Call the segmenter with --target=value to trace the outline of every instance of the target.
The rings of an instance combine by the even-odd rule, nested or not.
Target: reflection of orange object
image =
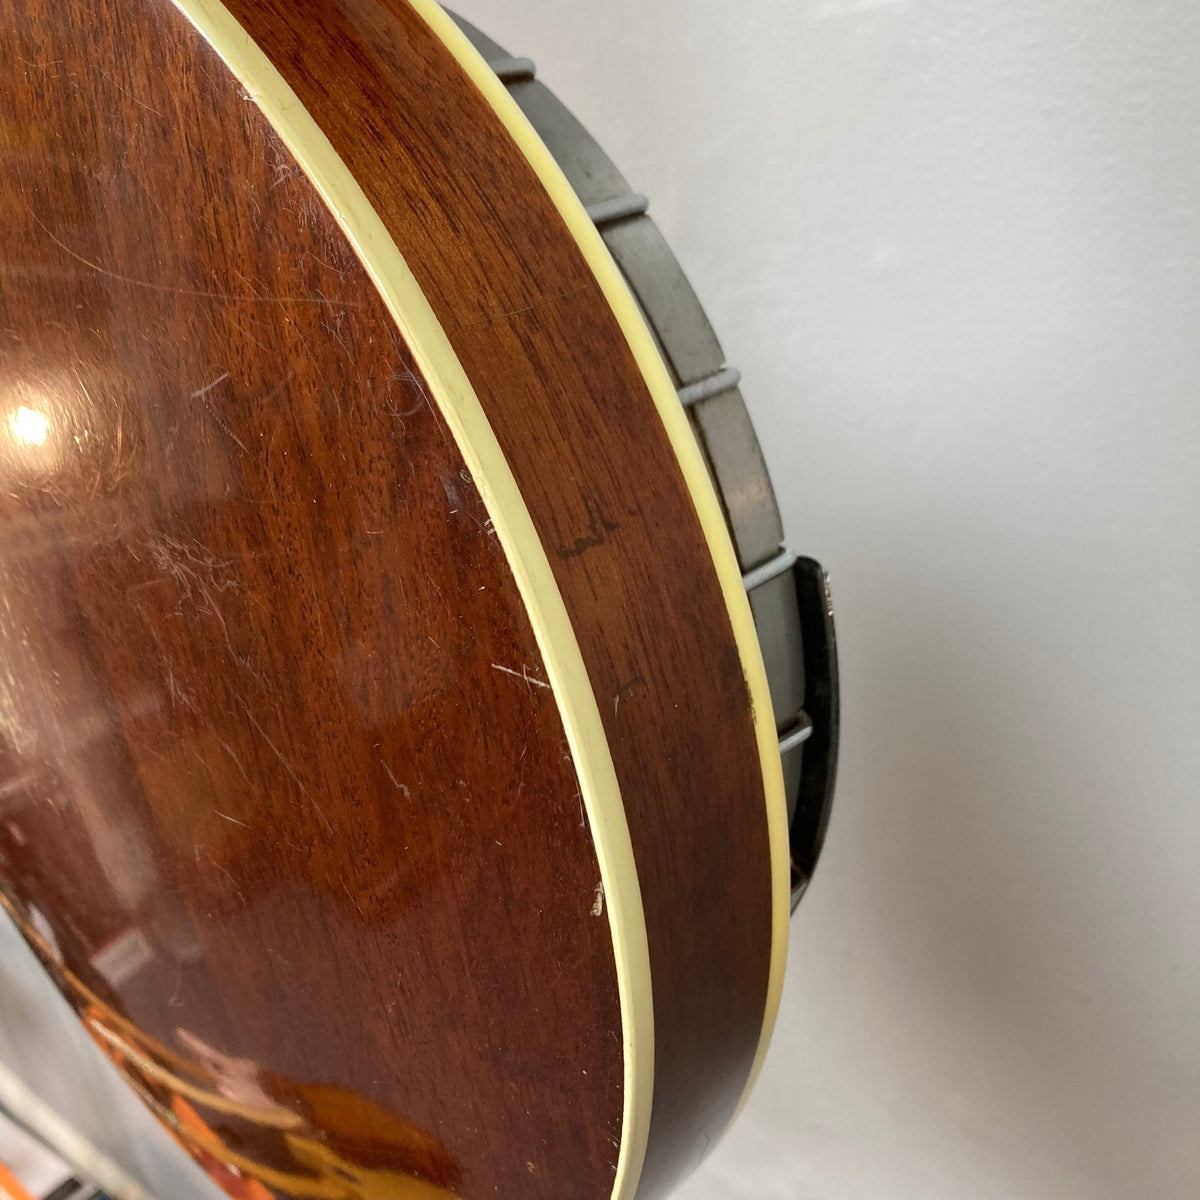
[[[207,1174],[234,1200],[275,1200],[275,1195],[255,1179],[246,1177],[199,1145],[193,1149],[194,1155]],[[179,1122],[179,1128],[200,1135],[202,1139],[216,1140],[215,1136],[187,1101],[176,1095],[171,1102],[171,1107]]]
[[[75,1007],[96,1045],[127,1079],[144,1102],[173,1133],[177,1141],[233,1200],[456,1200],[462,1173],[451,1155],[435,1137],[401,1117],[346,1089],[318,1083],[302,1083],[256,1068],[252,1062],[224,1054],[187,1030],[176,1030],[177,1037],[201,1062],[173,1050],[121,1015],[51,955],[44,941],[1,892],[0,903],[13,917]]]
[[[182,1146],[234,1200],[273,1200],[280,1195],[311,1200],[457,1200],[458,1167],[438,1141],[409,1122],[342,1088],[294,1083],[270,1074],[258,1077],[290,1105],[285,1107],[263,1092],[267,1108],[232,1100],[215,1090],[220,1081],[213,1077],[205,1087],[184,1082],[154,1060],[150,1047],[158,1044],[142,1034],[133,1045],[104,1024],[102,1007],[94,1003],[84,1010],[85,1023],[100,1048],[136,1087],[144,1102],[164,1120]],[[225,1125],[242,1121],[255,1131],[254,1154],[240,1152],[229,1140],[227,1128],[220,1132],[201,1117],[196,1106],[220,1114]],[[239,1062],[209,1048],[208,1053],[213,1062]],[[324,1133],[309,1123],[319,1112]],[[197,1077],[205,1071],[199,1064],[190,1064]],[[307,1120],[292,1105],[308,1112]],[[193,1044],[204,1045],[191,1034]]]
[[[0,1163],[0,1200],[34,1200],[33,1196],[24,1188],[12,1173],[4,1164]]]

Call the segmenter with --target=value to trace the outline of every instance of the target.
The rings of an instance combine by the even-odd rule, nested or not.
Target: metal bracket
[[[818,562],[803,556],[795,562],[795,576],[804,651],[805,683],[805,713],[811,722],[812,731],[802,748],[798,784],[794,798],[789,797],[793,911],[807,888],[823,845],[834,793],[840,734],[838,661],[832,604],[828,576]]]

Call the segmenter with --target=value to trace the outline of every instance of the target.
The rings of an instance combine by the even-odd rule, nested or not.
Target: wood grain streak
[[[646,912],[655,998],[655,1099],[642,1195],[650,1195],[697,1161],[731,1115],[757,1046],[767,979],[771,917],[765,804],[745,683],[724,605],[692,502],[642,377],[575,243],[535,177],[477,91],[422,21],[400,1],[354,0],[292,7],[275,0],[238,0],[231,8],[313,114],[384,220],[447,331],[506,453],[555,568],[604,717],[630,823]]]
[[[0,114],[0,620],[0,872],[11,909],[107,1052],[220,1183],[282,1196],[608,1196],[621,1121],[621,1028],[610,932],[592,913],[598,872],[560,719],[525,611],[474,484],[407,349],[329,213],[253,104],[173,7],[155,0],[110,0],[79,8],[33,0],[5,4]]]
[[[529,618],[478,491],[415,358],[313,184],[217,56],[167,0],[1,0],[0,167],[0,796],[0,893],[99,1042],[189,1151],[233,1194],[357,1198],[609,1197],[621,1135],[623,1056],[616,968],[575,768]],[[768,979],[772,910],[763,782],[743,668],[701,523],[643,376],[576,242],[517,145],[448,49],[404,0],[235,0],[228,5],[332,143],[410,266],[476,393],[526,501],[579,642],[616,768],[641,884],[654,987],[655,1087],[642,1197],[657,1195],[698,1161],[729,1120],[756,1052]]]

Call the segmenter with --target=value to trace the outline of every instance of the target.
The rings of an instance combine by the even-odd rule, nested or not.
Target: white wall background
[[[686,1200],[1194,1200],[1200,1191],[1200,16],[1195,0],[602,0],[459,0],[463,12],[511,50],[537,59],[542,78],[576,109],[651,204],[712,314],[761,432],[793,544],[820,557],[832,572],[840,625],[846,714],[841,786],[825,858],[794,925],[787,989],[773,1052],[742,1120],[681,1195]]]
[[[1191,0],[706,0],[461,0],[464,13],[517,53],[528,53],[651,200],[743,374],[794,545],[823,559],[835,577],[846,710],[841,787],[825,858],[793,927],[790,974],[775,1043],[757,1092],[737,1126],[681,1194],[682,1200],[1187,1200],[1200,1196],[1200,61],[1200,7]],[[0,931],[7,976],[3,1055],[71,1114],[23,1033],[60,1003],[30,972],[8,927]],[[103,1148],[155,1178],[164,1167],[142,1113],[102,1137]],[[175,1183],[175,1197],[205,1195],[193,1171]]]

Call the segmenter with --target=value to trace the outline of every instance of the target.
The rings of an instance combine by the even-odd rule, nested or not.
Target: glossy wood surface
[[[0,869],[16,913],[104,1047],[221,1182],[295,1196],[607,1196],[621,1120],[621,1030],[609,928],[594,912],[598,872],[561,726],[522,604],[475,487],[405,347],[337,227],[255,107],[170,4],[134,2],[70,9],[48,2],[6,6],[0,37],[0,195]]]
[[[282,73],[363,186],[429,297],[487,412],[552,558],[601,706],[626,809],[643,891],[655,1000],[655,1098],[642,1194],[650,1195],[697,1161],[733,1113],[757,1046],[767,979],[771,917],[765,803],[742,668],[698,520],[644,381],[560,216],[486,103],[420,18],[400,0],[349,0],[292,6],[281,0],[240,0],[229,7]]]
[[[607,1196],[621,1128],[620,1025],[608,927],[595,916],[597,872],[558,715],[512,580],[474,488],[407,350],[315,192],[228,73],[165,0],[109,0],[72,19],[47,3],[13,5],[2,36],[23,69],[7,79],[0,217],[21,235],[3,255],[2,347],[5,376],[4,638],[11,663],[5,798],[4,870],[32,934],[48,920],[70,970],[62,982],[88,1014],[125,1034],[117,1053],[173,1061],[172,1078],[199,1071],[204,1091],[251,1092],[261,1126],[311,1164],[314,1141],[341,1149],[322,1179],[352,1168],[361,1196],[405,1178],[465,1196]],[[600,707],[633,838],[650,946],[655,1016],[655,1099],[642,1195],[656,1194],[699,1159],[730,1118],[756,1050],[766,992],[772,916],[764,794],[742,665],[693,503],[637,365],[564,222],[486,101],[423,20],[399,0],[244,0],[229,7],[291,85],[368,195],[432,304],[508,458],[555,571]],[[93,960],[138,956],[118,939],[132,929],[153,945],[154,962],[117,989]],[[240,1111],[203,1119],[234,1142],[247,1136]],[[281,1109],[304,1118],[300,1133],[280,1135]],[[85,864],[78,881],[62,877],[63,857]],[[172,1107],[180,1089],[150,1099]]]

